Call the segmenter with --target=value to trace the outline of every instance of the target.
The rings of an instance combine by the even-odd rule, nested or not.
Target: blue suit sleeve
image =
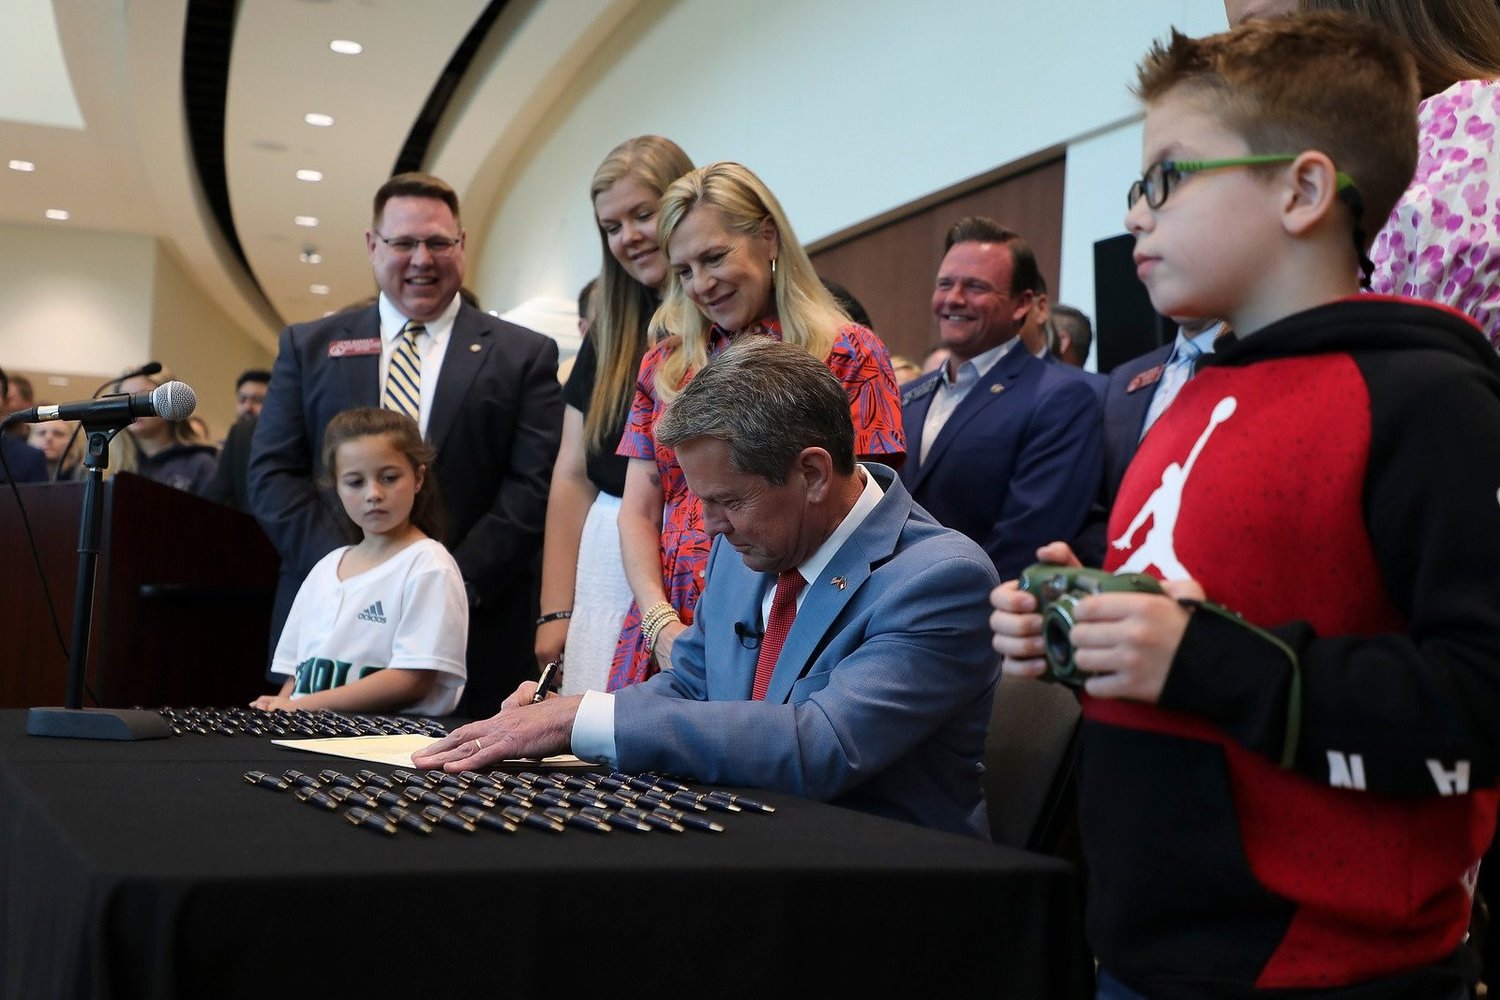
[[[1073,377],[1059,380],[1051,391],[1041,394],[1033,407],[999,516],[983,544],[1002,580],[1017,577],[1022,569],[1034,562],[1037,541],[1072,540],[1077,535],[1098,492],[1102,465],[1102,435],[1101,406],[1098,394],[1085,379]]]

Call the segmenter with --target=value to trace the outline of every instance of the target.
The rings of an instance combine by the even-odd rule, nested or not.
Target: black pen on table
[[[551,661],[544,666],[537,684],[531,703],[536,704],[544,700],[554,684],[557,673],[562,661],[560,657]]]

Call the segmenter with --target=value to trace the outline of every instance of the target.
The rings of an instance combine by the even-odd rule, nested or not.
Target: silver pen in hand
[[[550,691],[554,683],[561,664],[561,658],[548,662],[544,667],[537,684],[531,703],[536,704],[542,702]]]

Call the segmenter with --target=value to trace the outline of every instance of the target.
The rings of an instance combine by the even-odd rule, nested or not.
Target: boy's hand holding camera
[[[1014,676],[1037,678],[1046,675],[1079,686],[1095,697],[1127,698],[1156,704],[1192,611],[1178,601],[1202,601],[1206,596],[1202,587],[1194,580],[1161,581],[1159,594],[1140,590],[1125,582],[1126,589],[1088,593],[1066,608],[1072,627],[1058,635],[1056,617],[1050,618],[1046,635],[1036,594],[1022,588],[1020,580],[1006,580],[991,593],[993,646],[1003,657],[1003,671]],[[1082,567],[1067,543],[1053,542],[1037,550],[1038,561],[1055,567]],[[1071,671],[1068,667],[1067,641],[1072,642]]]

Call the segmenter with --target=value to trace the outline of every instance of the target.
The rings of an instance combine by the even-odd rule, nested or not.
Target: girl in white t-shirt
[[[431,471],[435,454],[409,416],[385,409],[359,408],[338,413],[324,431],[323,464],[351,523],[363,537],[358,543],[333,550],[313,567],[300,587],[276,647],[271,671],[289,676],[278,694],[261,696],[250,704],[259,709],[327,709],[346,712],[406,712],[425,715],[447,715],[456,707],[466,682],[467,599],[460,571],[442,542],[442,510]]]

